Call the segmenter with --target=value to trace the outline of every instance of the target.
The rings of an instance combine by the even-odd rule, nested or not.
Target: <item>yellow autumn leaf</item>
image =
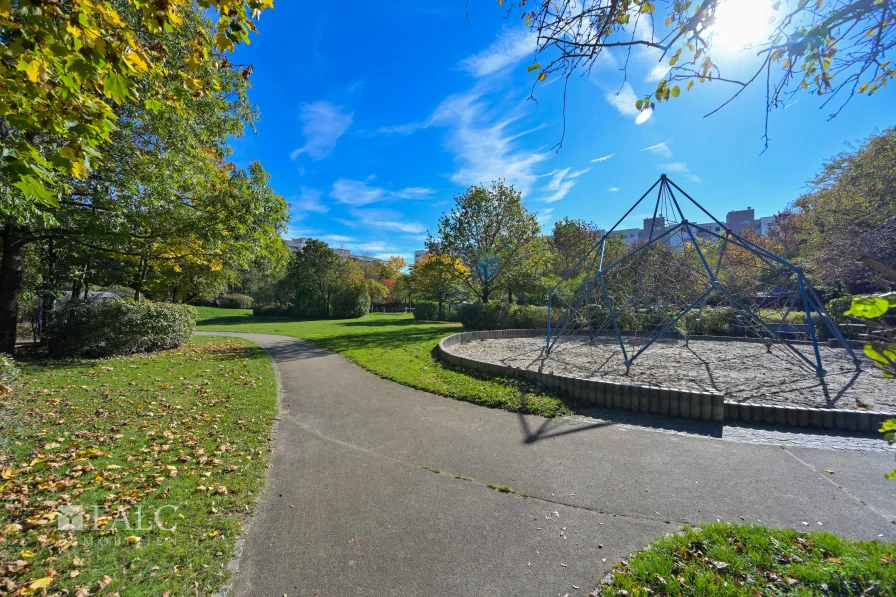
[[[36,554],[37,553],[26,549],[22,549],[20,553],[21,557],[24,558],[33,558]]]
[[[527,72],[531,72],[541,67],[541,64],[539,63],[535,63],[527,68]]]
[[[3,535],[11,535],[19,533],[23,528],[21,524],[13,523],[7,525],[3,527],[2,532]]]
[[[5,468],[0,472],[0,476],[2,476],[2,479],[7,480],[12,479],[16,475],[16,471],[12,468]]]
[[[49,587],[53,581],[52,577],[43,577],[29,582],[27,586],[21,589],[21,595],[31,595],[42,589]]]
[[[126,540],[129,544],[134,545],[140,542],[141,538],[137,536],[130,536],[126,538]]]
[[[12,11],[12,5],[10,0],[0,0],[0,17],[5,18],[10,18]]]
[[[79,179],[85,179],[88,173],[87,168],[86,168],[81,161],[77,161],[72,163],[72,175]]]

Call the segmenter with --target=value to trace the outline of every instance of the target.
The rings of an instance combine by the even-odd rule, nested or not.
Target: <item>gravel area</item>
[[[822,360],[828,372],[823,381],[816,376],[814,370],[785,347],[775,344],[769,354],[763,343],[690,340],[688,347],[682,340],[667,340],[653,344],[636,359],[627,376],[620,347],[613,339],[599,339],[590,343],[587,338],[571,338],[557,343],[549,358],[543,359],[544,340],[540,338],[480,340],[452,347],[456,354],[481,361],[550,372],[573,377],[723,393],[727,399],[744,402],[826,408],[861,409],[896,413],[896,382],[887,382],[869,361],[863,361],[863,371],[857,372],[844,349],[821,348]]]

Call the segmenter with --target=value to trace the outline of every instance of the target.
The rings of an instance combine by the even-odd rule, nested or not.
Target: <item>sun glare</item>
[[[750,47],[763,41],[771,29],[775,13],[769,0],[722,0],[717,9],[714,22],[709,29],[714,47],[738,50]]]

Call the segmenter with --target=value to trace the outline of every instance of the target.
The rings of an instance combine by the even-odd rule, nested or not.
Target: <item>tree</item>
[[[722,56],[717,64],[712,57],[716,32],[713,28],[730,4],[730,0],[670,1],[662,14],[657,14],[657,0],[613,0],[538,2],[523,0],[506,0],[509,15],[515,8],[537,39],[536,61],[527,68],[537,77],[533,87],[555,74],[567,79],[577,71],[588,73],[604,52],[622,50],[628,56],[634,48],[651,48],[669,69],[654,90],[636,101],[638,110],[653,110],[658,103],[678,97],[683,89],[690,90],[694,83],[720,82],[733,85],[736,90],[729,102],[757,81],[767,83],[766,110],[781,106],[794,95],[803,91],[832,98],[842,91],[844,96],[840,109],[856,94],[872,95],[896,75],[896,68],[883,57],[896,45],[895,6],[893,0],[797,0],[774,3],[774,26],[766,38],[748,49],[756,58],[747,76],[734,79],[721,69],[744,60],[739,56],[726,66]],[[734,5],[735,9],[750,11],[756,9],[744,1]]]
[[[873,135],[859,145],[828,160],[818,175],[809,182],[810,191],[795,201],[796,220],[803,240],[802,255],[815,277],[831,286],[845,286],[853,292],[867,291],[876,288],[889,289],[894,285],[862,259],[867,257],[890,268],[896,267],[896,167],[896,127],[892,127],[879,134]]]
[[[245,78],[229,70],[203,63],[191,73],[210,91],[180,106],[164,105],[147,108],[144,103],[128,102],[114,108],[120,124],[109,136],[104,157],[83,179],[68,176],[58,208],[25,200],[11,188],[0,187],[0,224],[2,231],[3,250],[0,271],[0,352],[12,352],[14,344],[14,321],[23,271],[24,250],[32,243],[46,243],[49,260],[46,290],[54,293],[60,272],[54,270],[60,248],[98,255],[114,255],[121,261],[129,262],[134,271],[134,287],[140,297],[144,282],[156,271],[176,272],[184,263],[203,264],[214,272],[226,267],[236,268],[269,260],[283,251],[279,235],[286,217],[286,202],[268,186],[268,176],[257,162],[244,171],[227,162],[229,138],[241,135],[244,125],[253,121],[256,113],[247,100]],[[166,36],[171,68],[179,64],[180,54],[191,50],[194,33],[176,30]],[[211,35],[211,24],[198,11],[183,14],[184,19]],[[172,78],[172,85],[179,85],[177,76]]]
[[[163,3],[147,0],[0,0],[0,135],[3,151],[0,160],[0,192],[13,195],[22,208],[32,201],[57,206],[66,178],[84,179],[93,165],[102,159],[101,148],[122,118],[107,100],[117,105],[134,102],[156,111],[165,105],[181,107],[203,94],[217,89],[195,73],[206,67],[228,69],[232,66],[224,54],[247,41],[262,10],[273,7],[273,0],[170,0]],[[217,12],[218,21],[214,29],[197,26],[196,15]],[[186,44],[171,44],[173,34],[186,37]],[[251,73],[251,66],[241,71],[246,79]]]
[[[426,255],[422,261],[414,265],[411,273],[418,296],[438,303],[438,320],[445,320],[444,303],[461,301],[465,294],[461,281],[468,275],[469,271],[457,258],[446,254],[431,253]]]
[[[555,222],[551,238],[551,242],[556,252],[556,274],[562,276],[593,248],[599,239],[599,230],[593,223],[564,217],[562,220]]]
[[[315,239],[309,239],[301,250],[294,252],[287,269],[287,274],[283,282],[289,296],[292,309],[295,315],[307,317],[327,317],[331,316],[333,298],[349,274],[349,264],[355,265],[343,258],[325,243]]]
[[[440,216],[438,228],[441,244],[440,248],[436,250],[436,242],[431,236],[426,243],[432,252],[441,252],[456,258],[468,269],[468,274],[461,279],[482,302],[487,303],[493,291],[505,287],[515,268],[519,267],[526,257],[525,248],[539,233],[540,227],[535,216],[527,212],[521,200],[521,194],[503,182],[495,182],[488,188],[478,185],[472,186],[463,194],[455,198],[456,205],[449,214]]]

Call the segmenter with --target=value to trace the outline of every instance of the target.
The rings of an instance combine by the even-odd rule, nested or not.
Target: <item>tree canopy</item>
[[[536,217],[526,211],[519,192],[503,182],[494,182],[489,188],[479,185],[472,186],[464,193],[455,198],[456,205],[449,214],[443,214],[439,220],[438,229],[441,245],[437,252],[443,252],[458,258],[469,272],[463,279],[470,290],[484,302],[488,302],[493,291],[505,287],[515,271],[521,267],[527,256],[526,246],[538,236],[540,227]],[[431,249],[437,245],[431,237],[427,244]]]
[[[840,95],[840,109],[854,94],[872,95],[896,75],[896,67],[884,57],[896,44],[893,0],[783,0],[772,3],[772,25],[766,36],[745,50],[756,56],[745,76],[730,74],[743,59],[720,56],[715,51],[720,45],[714,25],[731,0],[682,1],[618,0],[535,2],[528,0],[498,0],[512,14],[515,10],[537,39],[536,59],[528,68],[536,78],[533,87],[556,74],[567,79],[576,72],[589,73],[604,52],[619,51],[625,54],[624,71],[634,48],[653,49],[660,63],[668,66],[668,71],[653,90],[637,99],[638,110],[653,110],[660,103],[677,97],[696,83],[720,82],[734,86],[733,99],[752,84],[766,85],[766,110],[781,106],[795,94],[805,92],[831,98]],[[740,4],[744,10],[752,9],[745,3]]]
[[[19,195],[19,201],[57,205],[66,178],[84,179],[102,156],[102,145],[107,142],[123,116],[114,108],[129,102],[140,103],[146,110],[157,111],[166,106],[181,107],[197,97],[220,90],[211,80],[196,75],[204,68],[229,69],[233,66],[224,55],[240,43],[247,43],[262,10],[273,7],[273,0],[171,0],[161,3],[148,0],[0,0],[0,137],[3,151],[0,160],[0,192]],[[211,28],[198,25],[203,14],[217,14],[217,23]],[[241,75],[248,78],[252,67],[245,67]],[[171,45],[178,33],[182,39]]]

